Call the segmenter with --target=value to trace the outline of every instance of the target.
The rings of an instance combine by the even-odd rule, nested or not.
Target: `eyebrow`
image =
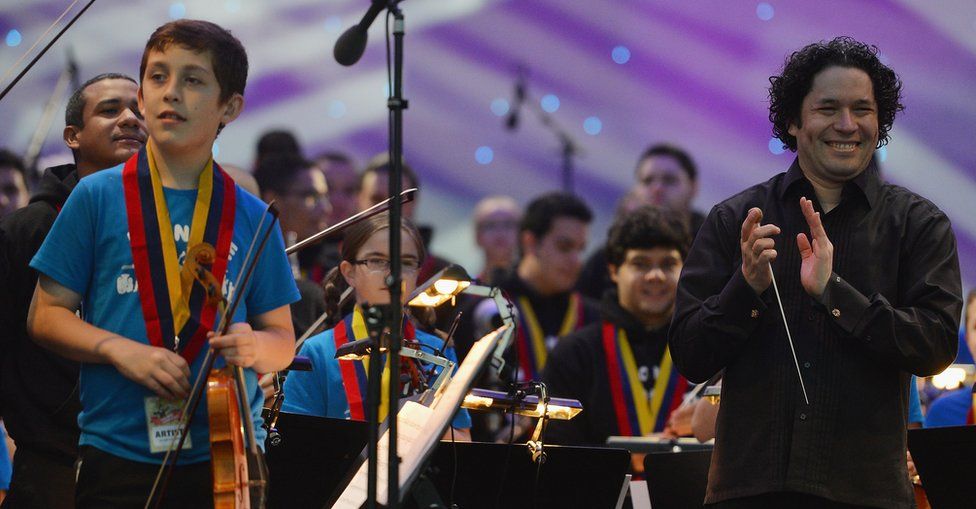
[[[185,71],[191,71],[202,72],[210,74],[214,74],[211,70],[203,66],[195,64],[188,64],[182,67],[178,70]],[[150,62],[147,66],[147,70],[154,69],[160,69],[169,71],[169,66],[166,62],[156,61],[154,62]]]
[[[122,100],[119,98],[111,98],[102,100],[95,104],[96,109],[107,106],[117,106],[122,104]]]
[[[835,98],[822,98],[813,103],[817,106],[825,106],[836,105],[841,103],[841,101]],[[870,99],[864,98],[853,101],[853,104],[858,105],[862,105],[866,104],[871,105],[875,104],[875,101]]]

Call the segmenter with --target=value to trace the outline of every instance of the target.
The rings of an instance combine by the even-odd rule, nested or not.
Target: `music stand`
[[[563,509],[571,507],[616,507],[630,463],[630,454],[620,449],[546,445],[547,460],[541,466],[531,460],[531,454],[524,444],[500,444],[476,442],[452,442],[442,441],[434,451],[426,473],[445,503],[449,505],[453,481],[455,504],[466,509],[505,507],[509,508],[530,507]],[[457,473],[455,477],[455,449]]]
[[[973,490],[973,473],[976,469],[976,426],[954,426],[908,430],[908,446],[928,499],[933,508],[941,509],[964,508],[972,508],[976,503],[976,497]]]
[[[646,454],[644,461],[645,475],[652,507],[657,508],[679,507],[684,508],[699,508],[703,506],[707,485],[708,473],[712,450],[695,450],[689,451]]]
[[[269,472],[268,508],[321,507],[334,496],[336,491],[347,483],[353,472],[352,468],[366,443],[368,430],[365,422],[327,418],[281,412],[278,418],[277,427],[281,440],[276,446],[266,445],[266,456]]]

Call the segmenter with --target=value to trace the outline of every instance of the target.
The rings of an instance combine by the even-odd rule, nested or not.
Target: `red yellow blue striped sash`
[[[529,300],[526,296],[522,296],[517,299],[519,315],[519,321],[517,329],[517,342],[520,372],[518,378],[522,380],[538,380],[546,361],[548,349],[546,342],[546,335],[538,320]],[[582,297],[576,292],[571,292],[566,312],[557,336],[562,337],[580,328],[584,318]]]
[[[184,295],[180,281],[180,266],[175,244],[174,233],[158,173],[148,144],[125,163],[122,175],[130,242],[140,301],[146,325],[147,335],[152,345],[176,350],[191,363],[206,342],[206,333],[215,327],[217,308],[206,305],[206,295],[201,285],[193,285],[189,295]],[[202,242],[215,246],[216,258],[211,271],[222,285],[226,272],[236,210],[234,181],[211,159],[200,176],[187,249]]]
[[[653,432],[663,432],[670,413],[681,404],[688,382],[673,366],[667,347],[660,363],[657,377],[650,399],[639,377],[637,363],[629,344],[625,330],[616,327],[610,322],[604,321],[602,328],[602,342],[605,355],[611,395],[620,435],[627,436],[645,436]]]
[[[971,425],[976,424],[976,392],[971,393],[971,404],[969,408],[967,413],[966,424]]]
[[[368,370],[369,359],[365,357],[362,361],[338,359],[345,393],[350,411],[350,418],[353,420],[366,421],[365,404],[367,400]],[[353,313],[346,316],[333,330],[333,338],[336,349],[348,342],[368,338],[368,333],[361,310],[357,304]],[[390,364],[384,353],[384,365],[381,383],[381,404],[379,421],[385,419],[389,409],[389,390]],[[410,341],[415,340],[415,328],[409,320],[405,319],[404,332],[404,339]]]

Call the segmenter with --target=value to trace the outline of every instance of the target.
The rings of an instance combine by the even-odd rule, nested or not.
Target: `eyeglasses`
[[[359,265],[364,265],[369,271],[376,272],[389,272],[391,265],[390,259],[380,258],[365,258],[367,259],[356,260],[352,263]],[[401,259],[401,271],[405,273],[414,273],[418,271],[420,267],[420,263],[419,260],[413,259]]]
[[[312,209],[321,204],[330,205],[330,202],[327,194],[314,192],[315,191],[297,191],[293,192],[285,193],[285,196],[296,198],[300,201],[305,208]]]

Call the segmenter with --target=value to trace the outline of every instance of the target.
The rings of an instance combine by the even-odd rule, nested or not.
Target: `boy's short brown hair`
[[[238,39],[225,29],[211,22],[196,20],[181,19],[159,26],[147,41],[141,61],[139,77],[140,85],[144,78],[149,52],[154,51],[163,51],[174,44],[196,52],[209,51],[213,70],[220,88],[220,102],[224,103],[236,93],[244,95],[248,70],[248,62],[245,49]]]

